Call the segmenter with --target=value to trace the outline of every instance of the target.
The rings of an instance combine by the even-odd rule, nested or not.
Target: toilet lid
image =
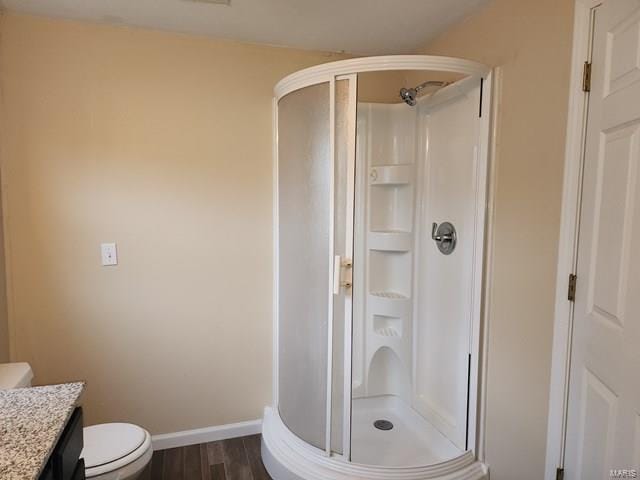
[[[90,468],[110,463],[118,460],[132,453],[142,445],[145,439],[145,431],[136,425],[124,423],[109,423],[85,427],[83,432],[84,436],[84,446],[82,456],[85,462],[85,468]]]

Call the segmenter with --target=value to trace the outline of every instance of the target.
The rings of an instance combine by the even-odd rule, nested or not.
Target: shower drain
[[[375,420],[373,424],[375,428],[380,430],[387,431],[393,429],[394,426],[392,422],[388,420],[381,419],[379,420]]]

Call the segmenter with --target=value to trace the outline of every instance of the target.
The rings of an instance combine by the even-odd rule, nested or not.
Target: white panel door
[[[577,273],[578,279],[574,318],[565,462],[565,478],[572,480],[598,480],[626,477],[622,470],[638,469],[640,460],[640,197],[637,192],[640,131],[640,0],[607,0],[596,10],[592,66],[592,85],[589,104]]]

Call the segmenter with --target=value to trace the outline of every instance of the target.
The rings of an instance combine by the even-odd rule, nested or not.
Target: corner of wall
[[[2,183],[2,169],[4,153],[3,135],[5,118],[0,118],[0,363],[8,362],[11,357],[11,348],[7,298],[7,277],[5,247],[5,228],[4,221],[5,217],[4,206],[4,186]],[[0,69],[3,68],[1,61],[3,57],[2,52],[4,24],[6,12],[0,3]],[[2,85],[0,82],[0,108],[3,104],[3,92]],[[0,112],[4,112],[4,108],[1,108]]]

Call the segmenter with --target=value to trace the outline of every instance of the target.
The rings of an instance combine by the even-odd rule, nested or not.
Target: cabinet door
[[[51,462],[53,474],[55,480],[72,480],[83,448],[83,415],[82,410],[79,406],[73,413],[58,442],[51,457]]]

